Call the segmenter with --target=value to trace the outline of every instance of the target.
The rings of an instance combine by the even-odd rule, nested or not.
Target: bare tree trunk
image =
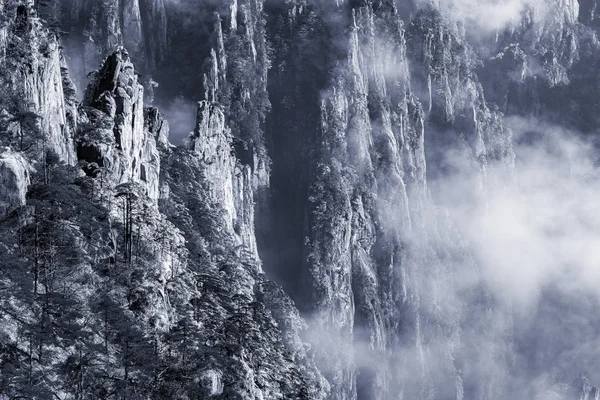
[[[33,364],[33,331],[30,332],[29,345],[29,382],[30,386],[32,384]]]
[[[105,354],[108,355],[108,337],[109,333],[108,326],[108,311],[105,307],[104,314],[104,340]]]
[[[44,184],[47,185],[49,184],[48,157],[45,142],[44,143],[44,149],[43,153],[44,161],[43,159],[44,171]]]
[[[20,142],[20,151],[23,151],[24,139],[23,129],[22,124],[23,123],[19,122],[19,126]]]
[[[141,229],[141,225],[138,220],[137,232],[136,249],[136,263],[140,264],[139,263],[140,255],[140,245]]]
[[[39,257],[39,227],[37,209],[38,208],[34,209],[35,219],[35,228],[34,247],[35,245],[34,254],[34,295],[37,295],[39,276],[39,262],[40,264]]]
[[[83,400],[84,377],[84,369],[82,355],[82,348],[80,344],[79,349],[79,362],[80,370],[78,388],[78,400]]]

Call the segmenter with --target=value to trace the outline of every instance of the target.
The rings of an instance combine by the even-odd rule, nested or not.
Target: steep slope
[[[463,205],[475,220],[524,170],[533,147],[546,145],[547,132],[567,127],[593,137],[598,128],[596,95],[598,44],[594,1],[543,0],[522,2],[517,16],[491,29],[452,8],[456,2],[398,2],[391,0],[230,0],[226,1],[106,0],[44,1],[28,7],[0,1],[6,19],[0,28],[1,71],[0,122],[0,220],[2,264],[0,314],[0,396],[33,398],[424,399],[594,398],[599,392],[583,375],[569,386],[574,368],[592,369],[597,353],[580,351],[595,343],[595,298],[577,299],[545,286],[531,314],[519,315],[518,302],[495,287],[481,252],[504,226],[498,219],[476,231],[484,240],[474,240],[457,211]],[[176,99],[195,109],[193,133],[176,132],[179,147],[169,143],[169,122],[180,122],[150,105],[169,105]],[[84,91],[79,108],[57,37],[55,23],[70,34],[62,38],[73,78]],[[521,266],[532,259],[500,253]],[[458,175],[461,184],[448,190]]]
[[[527,10],[526,17],[515,27],[501,36],[494,48],[498,50],[486,60],[482,72],[486,86],[486,93],[490,101],[496,104],[504,113],[538,117],[560,124],[567,125],[584,132],[592,132],[597,125],[593,103],[590,99],[595,91],[595,73],[591,66],[597,64],[598,40],[593,30],[588,25],[578,22],[578,16],[585,23],[585,4],[580,8],[576,1],[565,5],[557,4],[558,13],[547,13],[545,9],[537,8]]]
[[[157,146],[157,137],[150,137],[145,126],[143,95],[143,87],[139,84],[127,51],[121,48],[107,59],[102,68],[96,75],[94,81],[87,89],[80,113],[80,129],[77,138],[77,147],[78,159],[94,165],[89,168],[103,168],[108,174],[108,180],[119,184],[128,182],[143,183],[146,194],[153,200],[158,199],[159,189],[160,161]]]
[[[73,164],[75,160],[71,138],[75,129],[76,106],[72,84],[66,75],[66,64],[59,49],[60,45],[52,33],[23,6],[17,9],[5,10],[6,17],[15,19],[13,24],[4,23],[3,31],[2,52],[3,85],[7,96],[21,98],[21,103],[6,107],[6,111],[14,115],[17,119],[13,121],[17,125],[15,129],[22,131],[26,125],[38,125],[37,129],[46,132],[46,146],[55,152],[68,163]],[[28,109],[39,115],[39,121],[33,122],[27,113]],[[32,136],[30,132],[19,132],[16,134]],[[27,144],[23,143],[22,150]]]
[[[588,58],[573,62],[574,40],[584,43],[595,40],[586,28],[576,24],[576,3],[556,5],[560,12],[543,19],[536,14],[546,3],[525,12],[521,28],[506,31],[506,36],[538,53],[553,48],[544,79],[532,78],[522,84],[512,82],[522,73],[510,63],[492,70],[498,57],[489,59],[480,41],[471,46],[462,23],[436,6],[417,7],[406,29],[393,1],[338,2],[334,4],[300,2],[268,3],[274,56],[269,89],[274,106],[270,121],[273,161],[273,212],[286,224],[273,226],[275,245],[265,250],[285,249],[273,259],[288,261],[297,271],[275,271],[289,286],[311,322],[320,365],[333,385],[333,398],[394,398],[402,393],[410,398],[499,398],[522,395],[539,370],[522,371],[514,362],[532,337],[518,327],[535,330],[538,325],[519,320],[513,323],[512,310],[500,306],[487,289],[469,247],[433,203],[452,206],[454,202],[486,204],[491,193],[514,180],[515,157],[511,129],[505,124],[503,112],[579,123],[595,127],[591,110],[573,112],[573,107],[590,107],[595,73],[580,75],[583,67],[595,64]],[[454,199],[437,186],[439,181],[458,173],[465,179]],[[573,68],[578,83],[565,90],[544,89],[564,85],[562,76]],[[511,85],[507,100],[522,99],[508,107],[497,103],[498,89]],[[552,344],[547,339],[539,343],[539,351]],[[294,282],[303,275],[303,290]],[[488,51],[498,45],[491,36]],[[570,341],[577,347],[577,333]],[[587,45],[588,54],[598,54]]]
[[[153,1],[122,0],[98,1],[80,0],[64,2],[51,0],[47,2],[40,7],[39,11],[42,16],[50,20],[59,20],[69,27],[70,35],[67,39],[69,57],[79,59],[72,72],[79,82],[83,83],[83,79],[88,72],[94,70],[108,53],[112,52],[118,46],[122,45],[126,47],[142,71],[151,71],[153,67],[165,58],[167,46],[167,18],[164,0]]]
[[[445,45],[453,40],[434,9],[418,14],[409,28],[409,43],[394,2],[358,2],[348,16],[346,6],[271,6],[278,29],[273,40],[283,51],[281,60],[275,58],[273,76],[272,103],[286,106],[271,118],[279,129],[273,154],[297,143],[293,131],[306,124],[302,115],[316,113],[302,103],[311,97],[321,103],[317,125],[306,127],[316,133],[304,141],[310,159],[300,153],[297,162],[309,164],[294,170],[308,188],[298,206],[306,208],[305,229],[303,269],[311,296],[300,303],[312,303],[310,318],[322,367],[333,385],[334,398],[392,398],[403,394],[411,398],[433,398],[436,393],[461,398],[492,390],[493,383],[452,361],[475,364],[485,362],[481,355],[461,350],[461,337],[467,337],[470,329],[478,329],[466,310],[474,294],[455,292],[456,277],[470,273],[477,289],[477,269],[462,241],[431,202],[426,181],[425,131],[429,131],[432,164],[436,167],[436,147],[458,146],[461,136],[466,143],[466,155],[481,182],[488,158],[511,164],[510,131],[503,126],[499,116],[489,112],[467,55]],[[311,51],[299,45],[321,30],[340,36],[333,43],[349,40],[344,46],[313,50],[317,54],[330,51],[329,67],[297,73],[293,68]],[[314,73],[324,78],[314,94],[293,89]],[[416,95],[415,86],[431,94],[424,108]],[[273,186],[286,184],[277,180],[277,161],[274,157]],[[297,189],[278,186],[290,192],[281,198],[294,198],[291,191]]]
[[[26,7],[12,8],[1,1],[0,8],[6,17],[0,29],[0,42],[2,56],[0,60],[2,95],[0,123],[4,132],[2,145],[11,147],[30,156],[23,158],[6,146],[3,150],[3,185],[10,185],[3,192],[6,203],[1,206],[5,211],[24,202],[31,164],[38,163],[48,151],[54,153],[66,163],[71,165],[76,162],[72,137],[76,127],[76,103],[73,86],[66,74],[66,65],[59,48],[60,44],[53,34],[36,19],[32,17]]]
[[[307,354],[307,348],[297,334],[305,327],[293,304],[280,288],[262,275],[253,232],[253,187],[260,187],[260,163],[254,163],[254,153],[241,153],[218,105],[199,104],[197,128],[188,148],[172,148],[167,141],[168,126],[156,109],[144,108],[143,91],[126,50],[120,49],[108,57],[88,88],[77,115],[77,128],[39,158],[12,137],[10,110],[3,109],[9,123],[3,130],[3,183],[6,195],[6,216],[2,221],[3,286],[1,343],[2,396],[37,398],[89,398],[93,397],[142,398],[324,398],[328,386]],[[8,83],[15,82],[23,61],[12,46],[31,46],[42,33],[60,56],[55,38],[20,8],[15,23],[9,22],[6,31],[27,27],[30,37],[9,36],[6,59],[18,68],[2,71]],[[33,117],[40,136],[27,135],[25,144],[33,146],[49,143],[55,133],[49,123],[53,105],[20,103]],[[32,90],[46,88],[54,77],[43,74]],[[20,99],[3,95],[3,104],[19,104]],[[61,104],[67,95],[54,92],[52,100]],[[44,60],[44,54],[32,52],[32,60]],[[69,154],[77,154],[79,165],[74,166]]]

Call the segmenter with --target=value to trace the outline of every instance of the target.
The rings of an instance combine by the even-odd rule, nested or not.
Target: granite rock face
[[[223,110],[216,104],[203,101],[198,105],[198,125],[190,141],[190,145],[192,150],[206,166],[204,173],[205,178],[209,185],[210,201],[221,204],[225,212],[225,225],[230,232],[235,232],[239,240],[238,245],[247,249],[255,259],[259,260],[254,229],[254,214],[252,170],[251,166],[242,164],[236,157],[233,140],[229,127],[226,125]]]
[[[79,78],[94,70],[104,57],[115,50],[119,46],[125,46],[131,54],[139,68],[144,71],[163,59],[167,44],[167,22],[164,0],[148,1],[128,0],[95,1],[85,0],[78,0],[67,2],[61,2],[51,10],[44,10],[46,14],[51,13],[53,17],[63,21],[71,28],[72,37],[67,40],[72,45],[68,47],[69,55],[73,58],[83,55],[81,63],[77,64],[74,72]]]
[[[150,398],[179,397],[264,399],[325,398],[330,387],[314,364],[299,334],[306,326],[288,296],[262,273],[254,231],[254,201],[269,185],[269,165],[260,128],[262,114],[254,106],[265,101],[265,80],[261,86],[250,85],[255,77],[240,74],[235,84],[227,82],[227,70],[217,71],[223,85],[205,88],[215,96],[199,102],[196,128],[185,146],[178,148],[169,143],[169,125],[157,108],[144,107],[144,89],[127,50],[119,46],[93,75],[79,107],[75,109],[73,85],[66,90],[46,75],[28,89],[42,97],[52,84],[66,93],[54,93],[52,100],[30,105],[32,127],[14,118],[10,110],[3,110],[2,126],[8,146],[2,154],[2,197],[3,228],[19,226],[2,241],[3,258],[23,267],[3,277],[9,285],[22,285],[31,270],[34,281],[23,289],[35,298],[27,301],[16,289],[9,305],[11,315],[24,312],[29,322],[42,329],[36,313],[26,311],[52,296],[81,304],[80,312],[91,318],[98,311],[104,309],[104,361],[92,368],[75,385],[62,365],[70,365],[76,356],[41,338],[35,351],[48,356],[35,362],[41,377],[35,389],[21,381],[20,356],[8,360],[21,345],[15,343],[24,320],[7,317],[2,332],[2,394],[44,396],[59,389],[68,396],[92,396],[109,390],[131,399],[142,394]],[[247,46],[244,51],[232,47],[264,80],[266,49],[263,39],[254,43],[252,23],[260,24],[260,3],[240,7],[246,25],[232,41],[242,40]],[[69,104],[72,128],[52,153],[38,159],[23,145],[35,141],[52,145],[55,104]],[[62,58],[58,44],[28,8],[18,8],[18,30],[24,29],[33,44],[40,32],[47,34],[58,61]],[[138,16],[153,10],[139,10],[135,1],[118,10],[131,21],[122,28],[136,52]],[[115,45],[120,43],[114,11],[108,3],[95,3],[105,11],[106,24],[97,25]],[[86,341],[79,325],[68,334],[54,332],[63,343],[79,340],[81,353],[91,351],[95,340]],[[216,63],[226,69],[222,21],[215,17]],[[51,270],[65,286],[51,288],[47,273],[57,260],[61,266],[75,265],[73,274],[64,274],[61,268]],[[60,311],[52,317],[56,326],[69,322]],[[10,59],[18,69],[27,70],[27,60]],[[59,76],[68,84],[67,69],[62,68]],[[16,82],[17,74],[6,72],[8,82]],[[22,139],[30,130],[38,136]],[[57,72],[48,67],[39,70],[44,73]],[[77,286],[74,293],[63,288]],[[68,254],[61,250],[68,247],[74,250]],[[7,36],[15,25],[7,25]],[[68,305],[56,304],[57,311]],[[16,98],[1,98],[8,103]]]
[[[464,396],[468,370],[460,371],[454,362],[445,362],[438,354],[437,343],[445,340],[453,359],[465,356],[460,346],[460,332],[467,329],[463,299],[453,299],[440,308],[437,299],[445,296],[459,272],[443,260],[450,256],[439,250],[440,246],[458,254],[465,254],[464,265],[475,275],[477,270],[447,222],[434,207],[428,194],[424,134],[434,124],[462,127],[463,135],[473,137],[469,155],[478,169],[477,160],[488,156],[484,141],[495,135],[492,114],[487,110],[478,84],[460,75],[460,62],[468,62],[463,54],[455,54],[445,45],[452,40],[444,28],[428,17],[436,13],[416,16],[410,28],[408,43],[397,10],[392,2],[373,2],[354,8],[349,23],[348,54],[338,61],[340,72],[331,78],[321,109],[319,135],[315,144],[320,150],[308,197],[306,264],[316,315],[313,322],[317,331],[324,330],[337,344],[317,343],[324,369],[333,383],[334,398],[392,398],[403,395],[427,398],[440,392],[460,398]],[[431,94],[423,107],[411,88],[419,85]],[[510,157],[510,145],[506,144],[498,158]],[[500,128],[500,134],[507,143],[511,135]],[[407,373],[411,365],[419,371],[418,375]],[[487,386],[491,383],[480,379],[475,385]],[[471,124],[461,123],[470,114]],[[426,287],[437,287],[434,291],[422,291]],[[410,64],[408,44],[413,57]],[[354,349],[354,356],[348,354],[348,349]],[[421,77],[419,71],[430,71]]]
[[[157,199],[159,191],[160,157],[157,148],[157,137],[151,133],[145,123],[143,96],[143,86],[138,83],[138,78],[126,50],[122,48],[110,56],[96,75],[86,92],[80,117],[80,131],[77,137],[77,146],[78,158],[89,163],[94,163],[100,168],[105,168],[117,183],[138,182],[143,184],[150,198]],[[98,126],[102,126],[102,130],[98,130]]]
[[[27,191],[30,181],[30,165],[20,154],[9,151],[4,151],[0,157],[0,181],[2,197],[0,201],[0,210],[3,216],[7,212],[25,204]]]
[[[121,0],[48,2],[10,7],[0,0],[0,12],[10,17],[0,23],[0,145],[0,255],[4,263],[0,279],[11,294],[0,306],[0,396],[38,398],[104,398],[111,393],[122,398],[293,399],[483,399],[531,398],[592,399],[600,392],[583,376],[566,386],[564,369],[548,367],[546,347],[559,341],[543,330],[530,329],[496,294],[482,275],[480,255],[466,239],[440,182],[456,173],[466,177],[457,198],[489,205],[493,193],[519,175],[513,122],[544,121],[592,136],[598,130],[597,65],[600,49],[595,1],[573,0],[523,1],[516,16],[492,30],[438,2],[378,0],[238,0],[216,1]],[[195,124],[181,145],[171,143],[169,126],[179,123],[168,106],[176,99],[195,105]],[[564,353],[593,329],[574,311],[574,328],[565,334]],[[530,320],[548,321],[541,314],[557,310],[561,300],[549,292]],[[592,356],[579,353],[572,365],[593,365]],[[50,21],[57,20],[69,34],[57,39]],[[79,102],[72,78],[87,88]]]
[[[26,14],[16,14],[16,24],[11,28],[4,27],[0,42],[2,49],[2,67],[11,71],[6,90],[21,98],[22,102],[19,110],[8,110],[14,114],[23,115],[26,110],[37,115],[36,128],[43,133],[47,140],[47,144],[61,159],[70,164],[74,164],[76,160],[74,155],[72,138],[76,127],[76,103],[73,97],[73,86],[66,73],[66,64],[57,38],[36,19]],[[7,13],[8,19],[13,16]]]
[[[276,196],[273,210],[290,224],[305,226],[298,234],[278,238],[280,246],[297,246],[296,258],[305,257],[300,273],[311,295],[297,294],[300,303],[310,312],[319,364],[332,384],[332,398],[479,398],[501,398],[512,382],[504,372],[510,370],[511,332],[491,326],[497,309],[479,281],[478,266],[452,222],[433,204],[446,202],[427,181],[435,181],[457,165],[447,164],[443,156],[453,151],[460,156],[462,171],[472,182],[463,196],[485,199],[488,190],[514,174],[515,157],[511,129],[504,123],[504,115],[518,110],[519,115],[540,115],[526,108],[538,101],[573,98],[559,95],[544,96],[542,86],[564,86],[575,59],[573,39],[586,40],[585,27],[577,25],[578,3],[570,2],[558,5],[559,13],[538,17],[546,3],[526,9],[522,27],[505,32],[515,42],[502,53],[491,56],[476,44],[470,45],[463,23],[446,16],[441,6],[414,7],[412,16],[403,15],[392,1],[365,1],[327,5],[298,2],[270,6],[273,42],[276,49],[272,72],[273,136],[273,186]],[[544,46],[549,55],[543,79],[533,78],[528,88],[529,69],[526,54],[538,54]],[[471,290],[455,296],[453,288],[465,275],[474,278]],[[482,376],[473,365],[501,364],[500,370]],[[300,178],[301,190],[287,185],[288,173]],[[465,346],[465,340],[475,333],[485,340]],[[494,351],[485,355],[486,339],[498,344]],[[285,211],[286,203],[305,210],[304,214]],[[531,95],[521,104],[502,105],[523,97],[525,91]],[[288,158],[297,147],[302,150],[288,163],[278,153]],[[498,39],[491,38],[484,50],[498,46]],[[332,42],[318,42],[325,31]],[[318,109],[306,105],[309,101],[322,105]],[[293,137],[304,131],[303,141]],[[309,114],[315,123],[304,120]],[[288,261],[285,255],[275,260]],[[309,45],[318,47],[311,53]]]

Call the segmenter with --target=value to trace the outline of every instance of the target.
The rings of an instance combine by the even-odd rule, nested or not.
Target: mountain
[[[599,232],[597,150],[599,28],[595,1],[559,0],[480,1],[309,0],[0,0],[0,261],[0,398],[59,399],[592,399],[600,394],[581,371],[598,381],[597,254]]]

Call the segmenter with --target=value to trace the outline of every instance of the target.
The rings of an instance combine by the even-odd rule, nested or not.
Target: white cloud
[[[444,15],[458,21],[462,21],[471,27],[487,33],[498,31],[519,23],[525,11],[531,10],[535,16],[536,20],[540,21],[546,18],[552,10],[562,10],[572,17],[577,18],[578,4],[576,0],[416,0],[421,6],[432,5],[441,10]]]
[[[516,142],[517,165],[513,179],[487,188],[485,193],[477,197],[466,196],[457,198],[456,193],[472,193],[472,178],[459,172],[431,184],[440,187],[441,196],[454,199],[448,206],[455,221],[470,243],[481,266],[483,275],[497,297],[519,306],[522,311],[534,306],[541,291],[551,284],[567,293],[583,289],[600,300],[597,288],[600,283],[600,201],[600,171],[594,168],[595,160],[591,146],[577,138],[574,134],[551,125],[514,118],[509,122],[517,133]],[[538,132],[538,140],[529,141],[533,131]],[[488,174],[494,176],[494,166],[488,169]]]

